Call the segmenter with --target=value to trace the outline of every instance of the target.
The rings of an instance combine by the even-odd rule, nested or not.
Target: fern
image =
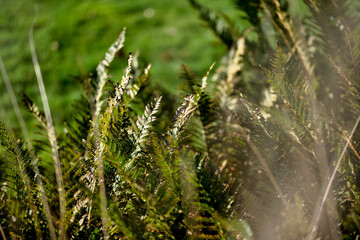
[[[226,22],[208,9],[206,7],[199,3],[195,0],[189,0],[190,4],[200,12],[200,14],[201,18],[205,20],[209,25],[209,26],[213,31],[224,43],[228,48],[231,48],[236,40],[238,35],[234,28],[233,28]]]
[[[176,112],[176,117],[174,121],[174,126],[169,130],[168,134],[172,139],[172,141],[178,141],[180,135],[184,130],[188,121],[189,121],[193,113],[197,106],[199,99],[200,101],[201,94],[205,88],[207,84],[207,78],[209,74],[215,63],[210,67],[210,68],[206,75],[202,78],[202,82],[201,86],[197,92],[186,97],[184,102],[181,107],[178,108]]]
[[[294,6],[279,0],[235,1],[253,27],[259,43],[247,36],[249,29],[240,35],[226,16],[220,17],[196,1],[190,0],[191,4],[230,50],[212,77],[211,89],[207,89],[207,80],[214,64],[201,80],[189,68],[183,64],[181,76],[186,82],[185,91],[187,95],[175,112],[172,123],[163,115],[173,109],[173,104],[159,104],[169,98],[165,95],[156,97],[149,103],[155,93],[144,96],[142,90],[150,76],[150,64],[143,69],[138,61],[138,53],[129,55],[125,72],[119,83],[114,84],[109,78],[110,66],[117,53],[124,46],[125,28],[97,66],[95,77],[91,76],[83,81],[86,96],[73,104],[72,120],[65,124],[64,133],[56,136],[47,110],[44,114],[28,96],[23,95],[23,104],[42,125],[39,129],[41,135],[49,135],[50,143],[42,138],[36,139],[34,146],[18,139],[0,123],[0,165],[3,170],[0,174],[0,232],[4,238],[19,238],[134,239],[255,239],[281,238],[336,239],[340,237],[354,239],[359,236],[360,207],[359,160],[359,146],[360,136],[355,122],[359,115],[359,49],[357,18],[351,6],[358,7],[353,1],[331,2],[336,10],[324,9],[325,2],[307,0],[301,3],[307,11],[302,15],[294,15]],[[274,28],[276,37],[280,38],[272,60],[267,60],[273,49],[261,40],[271,23]],[[254,88],[260,85],[277,97],[269,104],[263,104],[260,98],[263,88]],[[62,166],[51,162],[48,154],[57,152]],[[332,13],[335,20],[323,21],[323,13]],[[323,87],[329,75],[336,86]],[[63,193],[59,189],[59,175],[63,181]],[[339,41],[331,37],[332,32],[339,34]],[[263,26],[266,15],[272,22]],[[282,50],[280,44],[287,44],[288,50]],[[347,53],[340,57],[339,50]],[[150,84],[147,91],[153,92]]]
[[[2,207],[2,214],[4,218],[14,221],[18,220],[20,222],[25,226],[31,227],[26,230],[35,231],[36,235],[36,238],[41,239],[41,226],[39,220],[39,210],[42,212],[36,205],[34,192],[37,192],[36,187],[32,182],[36,177],[34,170],[34,165],[38,165],[37,159],[35,159],[33,152],[29,151],[24,143],[20,140],[15,139],[15,137],[9,133],[3,123],[0,123],[0,142],[8,154],[1,157],[1,165],[6,166],[3,168],[2,179],[2,185],[1,190],[4,194],[2,198],[3,203],[13,208],[6,209],[4,204]],[[21,229],[17,226],[11,227],[7,230],[13,235],[21,234]],[[24,208],[20,207],[23,203],[26,207]]]
[[[155,104],[150,104],[146,106],[143,117],[138,116],[138,119],[136,123],[137,131],[133,131],[133,138],[136,139],[135,142],[135,149],[131,154],[131,159],[128,164],[126,168],[127,170],[131,167],[133,162],[138,155],[139,155],[142,148],[144,142],[148,136],[149,134],[149,128],[151,127],[151,123],[156,120],[156,117],[154,116],[158,111],[160,105],[161,99],[161,97],[158,97],[154,99]]]

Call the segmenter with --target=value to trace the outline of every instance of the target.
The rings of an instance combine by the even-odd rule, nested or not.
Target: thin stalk
[[[282,201],[284,205],[287,205],[287,201],[275,177],[272,173],[270,168],[266,162],[262,155],[256,146],[253,142],[250,137],[246,132],[244,128],[239,124],[238,126],[241,135],[244,139],[250,148],[253,152],[260,163],[265,172],[273,186],[277,192],[278,196]],[[238,117],[227,107],[226,106],[226,110],[232,115],[236,118]]]
[[[55,128],[54,128],[51,114],[46,92],[43,80],[39,63],[37,58],[34,41],[33,34],[34,25],[36,20],[36,16],[33,21],[29,30],[29,42],[33,64],[37,79],[42,101],[44,108],[45,115],[47,122],[47,132],[51,147],[52,155],[54,162],[56,178],[59,195],[60,217],[59,230],[60,240],[66,239],[65,232],[65,221],[66,205],[65,194],[63,185],[63,181],[61,169],[61,165],[58,152],[56,138]]]
[[[255,145],[248,134],[245,131],[242,126],[239,125],[240,134],[241,134],[251,149],[254,153],[256,157],[262,166],[264,170],[271,182],[278,194],[278,196],[282,201],[285,206],[287,203],[287,202],[283,193],[273,174],[272,173],[270,168],[263,157],[262,156],[260,152]]]
[[[1,55],[0,57],[0,68],[1,74],[5,84],[10,97],[11,102],[15,111],[15,113],[19,122],[23,135],[26,140],[29,140],[29,136],[27,127],[26,126],[25,122],[22,115],[16,98],[12,85],[10,81],[5,67]]]
[[[321,215],[327,199],[330,192],[331,187],[337,172],[340,166],[342,160],[346,152],[355,131],[360,121],[360,116],[359,116],[354,126],[346,143],[344,147],[333,171],[328,183],[323,197],[322,198],[320,206],[318,210],[314,215],[313,217],[311,230],[308,234],[307,238],[305,238],[309,240],[313,239],[315,231],[316,231]]]
[[[5,67],[1,55],[0,58],[0,70],[6,86],[8,92],[10,96],[11,101],[20,125],[24,137],[26,141],[29,148],[30,149],[32,148],[27,128],[19,107],[13,88],[8,76],[7,72]],[[36,174],[36,179],[39,186],[39,189],[42,201],[47,219],[51,237],[52,240],[56,240],[56,236],[53,224],[49,206],[46,195],[44,191],[43,183],[41,179],[37,165],[35,165],[34,170]],[[1,105],[0,103],[0,107],[4,107]],[[32,212],[36,213],[36,211]]]
[[[3,240],[7,240],[6,236],[2,227],[0,223],[0,232],[3,239]]]
[[[8,75],[1,56],[0,57],[0,68],[1,74],[5,84],[10,97],[10,99],[14,109],[24,137],[26,140],[30,149],[31,146],[29,139],[30,141],[30,139],[26,125],[19,107],[18,102],[16,97],[10,80],[9,79]],[[40,234],[41,234],[37,221],[37,211],[35,211],[35,206],[31,203],[32,212],[35,214],[36,228],[36,233],[38,238],[40,238]],[[22,171],[21,172],[23,179],[24,177],[24,182],[29,192],[31,191],[29,181]],[[38,177],[39,176],[37,166],[35,170],[37,174]],[[42,184],[41,180],[37,177],[38,183]],[[20,165],[20,160],[19,163]]]
[[[289,17],[288,17],[287,13],[281,10],[280,4],[279,0],[272,0],[275,7],[275,11],[278,18],[285,30],[286,30],[295,49],[298,54],[299,59],[303,67],[305,74],[305,79],[309,84],[310,90],[314,93],[314,97],[310,97],[310,110],[313,116],[314,129],[316,129],[318,141],[315,141],[316,145],[316,152],[319,157],[320,162],[319,169],[320,175],[322,179],[322,186],[326,186],[326,182],[330,175],[328,163],[327,159],[327,155],[324,135],[322,131],[320,116],[319,103],[316,96],[314,88],[314,84],[316,81],[316,77],[314,73],[314,69],[311,63],[304,37],[298,34],[295,34],[293,20]],[[336,218],[331,217],[329,218],[330,224],[329,228],[331,231],[331,236],[335,238],[339,237],[336,231]],[[332,203],[332,208],[335,208],[335,203]],[[316,204],[315,209],[318,209]],[[331,194],[329,191],[327,194]]]
[[[104,239],[109,239],[108,228],[107,204],[106,199],[106,190],[104,172],[103,165],[103,161],[102,154],[104,149],[104,145],[102,141],[99,136],[99,132],[98,125],[97,123],[95,127],[96,149],[96,154],[95,161],[97,164],[98,169],[99,187],[100,198],[101,216],[102,223],[103,229],[102,229],[104,237]]]
[[[52,240],[56,240],[57,239],[51,213],[50,208],[46,194],[44,189],[44,185],[42,181],[41,177],[37,163],[34,164],[34,169],[36,176],[36,180],[38,184],[39,187],[38,187],[40,194],[41,199],[48,224],[47,223],[50,232],[50,236]],[[29,140],[29,148],[33,148],[32,147]],[[31,156],[33,157],[34,160],[35,158],[35,156]]]

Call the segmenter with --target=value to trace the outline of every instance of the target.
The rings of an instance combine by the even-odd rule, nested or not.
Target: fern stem
[[[272,173],[270,168],[263,157],[262,156],[260,152],[252,141],[249,135],[248,136],[242,126],[239,125],[240,129],[240,132],[243,136],[245,140],[259,161],[271,182],[277,192],[279,197],[286,206],[287,202],[283,193],[273,174]]]
[[[30,27],[29,32],[29,42],[33,64],[37,79],[42,101],[44,107],[45,115],[47,122],[47,131],[49,140],[51,145],[52,157],[54,161],[56,179],[59,195],[60,217],[60,224],[59,228],[60,232],[60,240],[66,239],[65,230],[65,220],[66,206],[65,193],[63,185],[63,181],[60,161],[57,146],[55,128],[54,128],[51,114],[46,92],[44,84],[40,67],[37,56],[34,42],[33,31],[36,19],[36,15]],[[36,13],[37,16],[37,10]]]
[[[15,113],[19,122],[24,138],[28,141],[30,139],[29,137],[28,130],[27,128],[24,120],[19,107],[18,102],[15,95],[12,85],[10,81],[5,67],[1,55],[0,57],[0,70],[8,92],[10,97],[11,102],[15,111]]]
[[[48,223],[48,227],[50,232],[50,236],[52,240],[56,240],[57,239],[51,213],[50,208],[47,197],[45,192],[44,187],[42,180],[40,176],[39,170],[37,164],[36,166],[35,164],[34,169],[36,176],[36,180],[39,186],[38,188],[40,193],[41,201],[43,205],[46,217]]]
[[[38,188],[39,191],[42,204],[43,204],[44,210],[48,224],[49,232],[50,230],[50,235],[52,240],[56,240],[57,239],[50,209],[47,197],[44,188],[39,169],[37,164],[36,157],[34,154],[30,154],[33,156],[31,156],[34,162],[34,164],[33,168],[36,176],[36,180],[39,187]],[[46,130],[47,126],[46,120],[44,114],[38,108],[34,102],[32,102],[24,93],[23,97],[23,101],[26,103],[26,106],[36,119],[41,123],[45,130]],[[27,141],[29,150],[30,150],[34,149],[30,141]]]
[[[104,149],[103,143],[102,142],[98,135],[100,134],[96,134],[97,136],[97,151],[95,161],[97,164],[98,170],[99,184],[101,211],[103,231],[104,239],[108,239],[108,228],[107,230],[108,222],[107,211],[106,194],[106,190],[104,173],[103,164],[102,153]]]
[[[336,165],[334,169],[327,185],[326,188],[324,195],[321,200],[321,203],[319,208],[316,212],[313,217],[311,230],[308,234],[307,238],[305,239],[311,240],[313,239],[315,231],[316,231],[322,212],[326,201],[330,192],[331,187],[337,172],[340,166],[342,160],[346,152],[351,140],[360,121],[360,115],[357,119],[357,120],[343,149],[339,158],[336,163]]]
[[[244,128],[239,124],[239,129],[240,133],[251,149],[260,163],[266,174],[277,192],[278,196],[282,201],[284,205],[287,205],[287,201],[275,177],[272,173],[270,168],[266,162],[262,155],[256,146],[253,142],[250,137],[246,132]],[[225,106],[227,111],[236,118],[238,117],[226,106]]]

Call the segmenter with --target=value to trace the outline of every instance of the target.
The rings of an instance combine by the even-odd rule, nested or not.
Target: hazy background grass
[[[224,45],[217,39],[200,19],[198,14],[186,0],[126,0],[78,1],[66,0],[60,1],[50,0],[44,1],[22,0],[2,0],[0,11],[0,52],[19,102],[21,99],[20,94],[24,92],[40,106],[41,101],[31,60],[28,39],[28,33],[29,27],[35,15],[35,5],[38,5],[38,16],[34,31],[35,44],[46,87],[55,125],[61,125],[66,118],[65,114],[74,100],[78,98],[82,89],[75,79],[85,77],[94,70],[107,49],[116,38],[123,27],[127,27],[125,47],[123,60],[115,60],[110,72],[114,76],[114,80],[120,79],[126,62],[126,56],[128,52],[140,51],[140,58],[143,62],[152,64],[151,76],[151,84],[158,86],[161,91],[175,94],[180,82],[179,75],[181,63],[190,66],[198,75],[203,75],[213,61],[219,61],[227,51]],[[2,78],[0,84],[0,119],[13,128],[18,128],[17,120]],[[241,11],[236,10],[231,0],[205,0],[200,1],[216,12],[222,12],[234,19],[240,20]],[[24,115],[27,122],[32,118],[29,113]]]

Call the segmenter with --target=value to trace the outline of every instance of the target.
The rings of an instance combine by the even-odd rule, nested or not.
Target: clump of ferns
[[[38,191],[36,191],[36,185],[33,180],[36,178],[33,168],[33,164],[38,164],[38,159],[34,159],[34,153],[28,150],[26,145],[23,141],[15,139],[14,135],[9,133],[4,124],[0,123],[0,139],[1,145],[5,148],[1,149],[5,151],[1,156],[2,173],[1,176],[1,200],[3,204],[1,204],[1,224],[6,232],[10,233],[14,236],[21,236],[24,232],[34,235],[35,232],[39,237],[41,223],[39,222],[40,215],[38,211],[39,202],[37,200]]]
[[[319,138],[312,114],[311,104],[314,100],[314,95],[308,83],[304,82],[304,76],[295,69],[288,70],[286,66],[289,57],[278,48],[276,55],[271,63],[271,70],[265,70],[273,90],[284,103],[280,109],[271,109],[272,118],[265,120],[258,107],[255,107],[240,94],[233,89],[239,75],[235,74],[242,69],[241,57],[244,53],[238,47],[239,56],[230,55],[226,63],[220,68],[215,76],[217,84],[216,99],[206,100],[207,104],[211,102],[215,103],[216,112],[222,112],[210,122],[205,123],[204,127],[208,148],[211,156],[225,166],[231,161],[242,171],[249,173],[248,177],[241,176],[241,182],[245,184],[241,192],[245,192],[243,201],[248,202],[245,198],[257,198],[263,200],[265,196],[276,201],[277,197],[286,205],[292,198],[296,188],[302,191],[302,196],[307,202],[307,211],[310,215],[313,207],[310,203],[316,200],[317,195],[313,190],[304,189],[300,183],[307,172],[295,174],[298,170],[294,159],[304,158],[308,160],[307,164],[318,161],[319,155],[315,153]],[[258,207],[246,205],[245,210],[249,216],[253,215],[256,222],[266,219],[263,211],[256,213]],[[336,135],[324,121],[321,126],[328,137]],[[272,186],[260,187],[254,183],[266,182],[270,178]],[[321,183],[317,177],[322,176],[321,169],[315,169],[318,173],[312,182]],[[271,203],[267,209],[269,213],[268,219],[272,218]],[[256,173],[256,169],[264,173],[263,178]],[[217,149],[216,143],[227,148]],[[330,148],[334,148],[334,141],[330,141]],[[262,224],[255,224],[254,232]],[[227,138],[234,142],[226,144]],[[257,160],[251,158],[255,153]],[[306,198],[310,195],[316,199]],[[252,179],[253,184],[246,179]],[[208,105],[202,109],[209,109]],[[243,161],[241,156],[246,156]],[[342,145],[336,145],[338,149]],[[293,63],[289,66],[297,65]],[[266,208],[263,204],[262,209]]]
[[[222,173],[214,173],[210,167],[205,171],[208,160],[200,153],[196,153],[188,147],[183,147],[183,135],[204,94],[208,72],[200,84],[190,95],[186,96],[183,104],[178,108],[172,126],[165,134],[153,132],[151,128],[160,106],[161,97],[156,97],[152,103],[146,105],[143,116],[137,116],[130,107],[142,84],[148,77],[150,65],[141,74],[138,69],[132,70],[133,56],[129,56],[128,65],[120,83],[113,85],[108,79],[107,71],[117,51],[122,48],[124,40],[124,30],[117,40],[109,49],[104,58],[97,67],[97,76],[96,80],[90,78],[84,81],[87,98],[83,98],[73,106],[76,110],[73,123],[66,124],[66,131],[58,139],[60,156],[66,195],[66,231],[68,236],[77,237],[143,237],[158,237],[173,238],[178,235],[192,235],[205,238],[211,235],[215,235],[220,238],[223,233],[240,232],[237,228],[228,223],[225,217],[218,217],[215,209],[222,215],[230,215],[227,201],[222,201],[233,180],[229,175]],[[188,203],[181,183],[183,160],[185,156],[191,167],[191,177],[197,181],[191,183],[198,194],[193,203]],[[51,187],[51,171],[42,169],[43,173],[50,176],[46,178],[46,193],[55,193],[48,197],[54,212],[58,205],[56,189]],[[30,99],[24,96],[24,103],[46,130],[47,124],[43,114]],[[106,106],[104,106],[104,92],[108,85],[110,90]],[[185,211],[193,217],[184,214],[187,203],[196,206]],[[229,185],[224,186],[223,178]],[[198,162],[195,168],[194,160]]]
[[[358,68],[356,62],[359,57],[356,18],[355,9],[358,4],[351,0],[340,4],[333,3],[337,13],[327,6],[326,10],[322,11],[327,3],[304,2],[304,8],[308,7],[309,12],[297,19],[288,12],[288,6],[279,1],[257,1],[253,5],[243,1],[236,1],[237,5],[246,12],[247,17],[261,37],[261,17],[267,15],[272,22],[282,43],[291,49],[289,54],[285,54],[278,47],[270,64],[263,67],[269,81],[271,96],[277,96],[260,107],[253,103],[254,98],[246,93],[247,99],[233,88],[246,76],[240,72],[244,65],[234,57],[236,39],[241,40],[230,24],[224,24],[223,20],[194,0],[189,1],[197,9],[213,31],[231,51],[214,77],[216,98],[204,98],[205,107],[201,107],[207,115],[211,105],[220,116],[212,115],[211,121],[203,121],[207,148],[212,159],[218,159],[228,167],[229,161],[238,162],[239,169],[248,173],[246,165],[252,164],[251,168],[267,174],[260,182],[268,182],[269,173],[273,173],[275,181],[282,187],[266,186],[265,190],[277,189],[276,193],[284,192],[285,202],[284,214],[290,214],[280,228],[279,236],[289,236],[286,227],[292,224],[290,219],[296,219],[288,210],[295,204],[298,209],[299,219],[304,219],[299,237],[309,232],[310,220],[316,208],[314,202],[319,201],[319,190],[323,194],[325,185],[331,186],[326,173],[328,167],[333,167],[350,134],[343,129],[350,129],[359,115],[358,103]],[[350,190],[350,186],[356,189],[357,163],[357,133],[350,144],[350,157],[345,157],[342,170],[338,177],[339,184],[333,189],[342,212],[346,212],[348,218],[354,219],[352,224],[347,219],[345,228],[351,225],[355,228],[358,220],[346,210],[349,205],[341,205],[352,203],[356,210],[356,190]],[[256,212],[260,208],[247,205],[247,198],[260,205],[266,191],[257,191],[257,186],[248,188],[251,184],[247,183],[243,185],[245,207],[247,215],[253,215],[255,220],[264,219],[264,211]],[[317,84],[328,86],[329,78],[338,80],[342,89],[334,89],[337,85],[317,89]],[[328,15],[330,11],[332,15],[341,15],[336,24],[321,19]],[[253,154],[265,159],[271,171],[266,171],[265,165],[252,158]],[[335,218],[331,199],[327,205],[330,221]],[[294,30],[298,27],[300,22],[306,31],[296,34]],[[261,232],[262,224],[252,224],[256,232]],[[249,56],[255,53],[246,46],[244,55]],[[232,76],[229,66],[233,61],[236,71]],[[231,136],[232,144],[224,144],[227,136]],[[255,171],[249,174],[250,179],[260,175]],[[331,52],[348,52],[334,56]],[[230,146],[222,149],[216,147],[217,143],[222,146]],[[350,14],[341,16],[342,9]],[[325,237],[327,228],[322,228]],[[272,216],[280,216],[275,211]],[[255,148],[251,147],[251,142],[255,144]],[[335,71],[339,77],[334,76]]]

